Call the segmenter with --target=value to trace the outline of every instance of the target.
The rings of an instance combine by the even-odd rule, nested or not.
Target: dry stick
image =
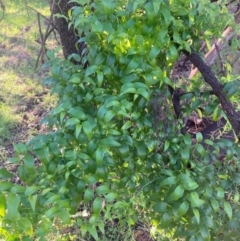
[[[53,32],[54,32],[55,28],[54,27],[52,28],[47,32],[46,33],[44,39],[45,39],[46,39],[46,40],[45,40],[44,40],[44,44],[43,45],[41,42],[37,42],[40,43],[42,47],[44,45],[44,49],[45,47],[45,45],[46,41],[50,34]],[[35,70],[37,68],[39,61],[40,58],[42,53],[42,48],[41,49],[38,56],[35,67]]]
[[[44,49],[45,45],[47,39],[50,34],[51,31],[49,31],[51,24],[52,26],[53,15],[53,11],[51,11],[51,13],[47,27],[45,35],[43,38],[43,40],[41,44],[41,48],[39,53],[37,59],[35,66],[35,70],[37,68],[39,61],[39,60]],[[53,30],[52,28],[51,30]]]
[[[28,8],[34,11],[38,14],[42,16],[43,18],[49,22],[49,19],[45,16],[35,9],[27,5],[27,9]]]
[[[56,27],[54,24],[53,27],[50,31],[53,31],[54,37],[58,45],[62,45],[61,44],[58,39],[57,37],[56,30],[55,32],[56,28]]]
[[[208,52],[209,53],[205,54],[206,63],[210,66],[214,63],[214,61],[218,54],[218,51],[220,51],[225,47],[228,42],[233,36],[233,31],[231,27],[227,27],[223,33],[222,36],[222,38],[218,39],[217,43],[214,44]],[[198,70],[197,68],[194,68],[190,73],[188,77],[188,79],[190,79],[194,77],[197,74]],[[216,45],[218,46],[218,50],[217,51]]]
[[[52,25],[53,29],[51,29],[51,33],[53,30],[54,37],[58,45],[62,44],[58,41],[57,36],[55,31],[56,27],[54,23],[52,21]],[[48,22],[49,22],[49,19],[45,16],[39,12],[35,9],[29,6],[26,6],[29,8],[34,11],[42,17]]]
[[[183,51],[186,56],[188,56],[189,60],[196,66],[202,75],[205,81],[206,82],[210,85],[214,94],[216,95],[220,102],[223,109],[231,124],[233,129],[236,133],[239,139],[240,137],[240,113],[236,111],[234,107],[231,102],[227,99],[224,93],[222,92],[223,86],[216,77],[209,66],[205,63],[197,53],[196,53],[193,49],[191,53],[190,53],[186,51]]]
[[[41,14],[37,13],[38,19],[38,24],[40,36],[40,43],[43,44],[44,38],[42,32],[41,26],[40,15]],[[43,65],[43,63],[44,54],[46,53],[46,49],[45,44],[44,45],[41,52],[40,51],[41,55],[41,61]]]
[[[205,56],[206,62],[210,67],[214,62],[215,59],[218,54],[218,51],[220,52],[232,38],[233,36],[233,30],[231,27],[227,27],[222,34],[222,37],[218,39],[217,43],[214,44]],[[239,2],[238,4],[237,11],[236,9],[234,16],[236,25],[240,23],[240,19]],[[194,77],[197,74],[198,70],[197,68],[196,68],[191,71],[189,76],[188,79],[190,79]],[[218,48],[218,50],[216,49],[216,45],[217,44]],[[232,2],[234,2],[233,0]]]

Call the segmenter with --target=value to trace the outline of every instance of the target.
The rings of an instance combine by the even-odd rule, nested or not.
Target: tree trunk
[[[75,32],[73,27],[68,28],[68,23],[66,19],[61,17],[55,17],[54,20],[55,25],[58,31],[63,49],[64,58],[66,58],[70,55],[74,53],[79,54],[81,57],[83,48],[84,50],[85,44],[83,43],[77,43],[78,39],[79,41],[79,37]],[[67,16],[68,16],[68,10],[72,8],[78,4],[74,3],[69,3],[68,4],[69,0],[50,0],[51,7],[51,11],[55,14],[61,14]],[[77,64],[76,60],[70,59],[73,63]]]

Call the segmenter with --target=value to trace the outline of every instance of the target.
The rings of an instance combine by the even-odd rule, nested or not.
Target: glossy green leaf
[[[200,224],[200,214],[198,210],[199,209],[193,209],[193,212],[198,224]]]
[[[219,202],[215,199],[212,198],[210,201],[211,201],[211,204],[214,211],[217,212],[219,211]]]
[[[87,225],[85,224],[80,224],[81,230],[80,228],[82,237],[84,237],[86,235],[87,231]]]
[[[71,108],[68,112],[69,114],[76,118],[81,120],[85,120],[86,119],[86,115],[85,114],[81,108],[75,107],[76,108]]]
[[[91,139],[93,135],[91,123],[90,125],[90,122],[86,121],[84,121],[82,125],[83,129],[85,133],[89,140],[90,139]]]
[[[104,76],[103,78],[103,72],[101,71],[97,71],[97,75],[98,87],[102,87],[103,80]]]
[[[26,147],[27,146],[21,143],[17,144],[14,144],[14,150],[19,154],[25,154],[27,150]]]
[[[232,87],[228,89],[227,94],[226,93],[227,98],[231,98],[234,94],[235,95],[239,90],[240,89],[235,86],[232,86]]]
[[[149,60],[151,61],[156,58],[159,53],[160,53],[161,49],[162,48],[160,48],[156,45],[154,45],[151,49],[149,55]]]
[[[99,186],[96,190],[97,194],[101,195],[104,194],[111,192],[110,191],[109,187],[106,185],[103,185]]]
[[[173,176],[172,176],[165,178],[160,184],[160,186],[172,185],[177,183],[178,181],[177,177]]]
[[[98,198],[94,198],[96,199],[94,200],[92,205],[93,213],[98,215],[100,212],[102,208],[102,199],[100,197],[96,197]]]
[[[173,87],[173,83],[172,82],[168,77],[164,77],[163,82],[164,80],[164,83],[171,86],[172,87]]]
[[[86,69],[85,76],[87,76],[91,75],[97,71],[98,67],[97,65],[92,65],[90,66]]]
[[[99,52],[101,53],[98,53],[94,61],[94,64],[99,66],[100,65],[101,65],[106,58],[106,57],[103,52]]]
[[[217,189],[217,198],[219,199],[223,199],[224,197],[224,193],[225,193],[223,188],[219,187]]]
[[[108,110],[110,111],[107,111],[104,117],[104,121],[106,124],[110,122],[108,121],[111,121],[115,116],[116,115],[113,110]]]
[[[105,138],[100,141],[100,145],[104,147],[120,147],[121,145],[120,143],[116,141],[112,138],[108,137],[110,138]]]
[[[13,183],[5,181],[1,181],[0,184],[0,191],[5,191],[9,190],[13,187]]]
[[[126,75],[130,73],[139,66],[139,59],[137,58],[133,58],[128,65],[126,69]]]
[[[201,133],[199,132],[197,133],[196,134],[196,138],[197,142],[201,142],[203,139],[203,137]]]
[[[221,115],[222,110],[218,107],[214,109],[213,114],[213,121],[218,121],[218,120]]]
[[[5,216],[6,208],[6,199],[5,195],[1,194],[0,195],[0,218]]]
[[[96,227],[93,225],[88,225],[87,228],[87,230],[90,234],[95,240],[99,240],[98,237],[98,235]]]
[[[154,204],[153,209],[155,212],[163,213],[166,212],[167,208],[167,206],[168,206],[166,202],[158,202]]]
[[[202,100],[200,99],[196,99],[192,104],[192,110],[196,110],[202,103]]]
[[[77,84],[81,82],[81,81],[80,77],[76,77],[76,76],[72,78],[68,81],[68,82]]]
[[[37,199],[37,195],[33,195],[33,197],[31,194],[29,197],[28,195],[28,200],[31,206],[33,212],[35,212],[36,205]]]
[[[84,201],[85,203],[89,203],[92,199],[94,194],[94,192],[92,188],[87,188],[84,193]]]
[[[176,201],[182,197],[184,193],[184,187],[182,185],[178,185],[173,192],[172,192],[168,198],[172,201],[172,200]]]
[[[192,140],[190,135],[188,134],[187,134],[183,136],[184,143],[188,146],[192,144]]]
[[[172,63],[176,61],[178,57],[178,53],[176,47],[174,45],[170,45],[169,48],[169,57],[166,59],[171,62],[172,62]]]
[[[190,156],[190,150],[186,148],[182,148],[184,149],[181,149],[180,153],[181,153],[182,158],[186,160],[189,160]]]
[[[33,234],[33,227],[31,222],[28,218],[24,217],[21,217],[18,221],[19,225],[18,223],[19,226],[17,227],[21,230],[24,230],[24,233],[30,236],[34,235]]]
[[[200,199],[198,193],[196,192],[191,192],[189,200],[191,201],[191,206],[195,208],[195,207],[199,207],[203,205],[205,202],[204,200]]]
[[[111,202],[115,200],[118,196],[118,194],[113,192],[109,193],[105,196],[106,203],[107,202]]]
[[[93,98],[93,94],[90,92],[89,92],[85,95],[84,100],[85,104],[86,103],[90,102]]]
[[[186,191],[187,189],[188,191],[197,189],[199,186],[196,182],[192,181],[190,181],[183,184],[183,185]]]
[[[134,93],[134,95],[137,91],[135,88],[131,87],[129,87],[129,88],[123,91],[123,93],[122,91],[120,95],[122,95],[130,93]]]
[[[147,147],[144,142],[140,141],[141,142],[136,142],[137,155],[138,157],[143,159],[144,158],[146,157],[147,153]]]
[[[75,137],[78,138],[80,133],[81,133],[82,127],[82,125],[81,124],[77,124],[75,130]]]
[[[231,160],[233,158],[233,154],[234,154],[232,149],[227,149],[226,158],[227,160]]]
[[[1,168],[0,171],[0,179],[7,179],[12,178],[13,174],[9,172],[6,168]]]
[[[53,116],[61,113],[64,112],[64,108],[62,106],[58,106],[56,107],[52,110],[51,115],[53,115]]]
[[[98,147],[96,151],[96,162],[98,166],[101,166],[103,162],[103,158],[105,153],[104,149],[100,147]]]
[[[48,198],[44,204],[44,206],[51,204],[57,203],[55,202],[61,199],[60,195],[56,194],[55,194],[53,195],[49,198]]]
[[[156,76],[151,73],[147,73],[144,77],[145,77],[145,84],[150,87],[151,86],[159,82],[160,82],[160,81],[157,76]]]
[[[224,209],[228,216],[231,221],[232,218],[232,208],[229,202],[224,201]]]
[[[71,222],[70,216],[68,211],[64,210],[59,211],[56,215],[64,224],[70,224]]]
[[[104,222],[100,221],[98,223],[98,227],[102,234],[105,235],[105,231],[104,227],[104,225],[105,227]]]
[[[206,152],[205,149],[201,144],[197,143],[195,146],[195,147],[202,157],[203,156],[204,156]]]
[[[22,160],[18,157],[13,157],[8,159],[8,163],[10,163],[15,164],[20,162]]]
[[[18,194],[9,193],[9,195],[7,197],[7,211],[6,218],[11,220],[12,218],[12,220],[17,219],[20,215],[20,214],[18,210],[18,206],[19,208],[21,198],[20,197]]]
[[[141,95],[147,100],[149,100],[149,95],[147,91],[143,88],[138,88],[136,92],[136,93]]]
[[[39,187],[37,186],[30,186],[28,187],[27,187],[25,191],[25,195],[28,196],[33,194],[39,190]]]
[[[14,193],[24,193],[26,189],[26,187],[20,185],[16,185],[16,184],[11,188],[11,192]]]
[[[26,155],[25,155],[23,160],[24,162],[24,166],[25,164],[26,168],[33,170],[35,166],[35,161],[33,156],[28,154]]]
[[[180,206],[177,212],[177,216],[180,217],[182,217],[185,213],[186,215],[187,210],[188,212],[189,207],[189,203],[186,201],[184,201]]]
[[[130,121],[126,121],[124,125],[123,125],[121,129],[123,130],[128,129],[131,127],[132,127],[133,123]]]
[[[108,102],[106,106],[108,108],[114,106],[120,106],[120,102],[116,100],[115,100]]]
[[[78,118],[71,118],[67,120],[65,124],[65,126],[74,125],[81,123],[80,122]]]
[[[45,216],[51,219],[52,218],[56,216],[59,211],[60,211],[58,207],[54,206],[55,207],[52,207],[48,210],[45,212]]]
[[[77,186],[77,190],[80,194],[84,192],[82,191],[84,191],[86,187],[86,183],[85,180],[81,179],[83,180],[79,180]]]
[[[170,145],[169,141],[166,140],[164,146],[164,152],[167,151]]]

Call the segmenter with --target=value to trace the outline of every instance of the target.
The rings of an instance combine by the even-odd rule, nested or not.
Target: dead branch
[[[234,30],[233,32],[233,30],[229,25],[224,31],[222,34],[221,38],[218,39],[216,43],[214,43],[210,50],[209,50],[207,54],[205,54],[205,59],[206,63],[210,66],[214,63],[215,60],[218,55],[218,52],[220,52],[225,48],[228,43],[233,37]],[[237,5],[237,9],[234,9],[233,13],[234,15],[236,25],[240,23],[240,19],[239,2]],[[199,69],[195,68],[193,69],[192,69],[189,75],[188,79],[190,79],[194,77],[197,74],[198,70]],[[235,1],[236,0],[232,0],[231,3]],[[232,12],[231,10],[230,12]],[[217,44],[217,48],[216,46]]]
[[[32,10],[37,13],[38,25],[40,37],[40,39],[35,41],[41,45],[41,49],[40,50],[36,61],[35,68],[36,69],[39,63],[40,57],[42,63],[44,62],[43,58],[46,53],[47,49],[46,48],[46,41],[51,33],[53,32],[54,34],[55,39],[58,44],[60,44],[57,38],[55,30],[56,30],[56,26],[54,25],[53,18],[53,14],[52,10],[51,13],[50,18],[48,18],[35,9],[30,6],[26,5],[26,7]],[[42,30],[41,21],[40,17],[44,18],[47,22],[47,28],[45,34],[43,34]]]
[[[53,13],[51,10],[51,13],[48,23],[45,34],[46,35],[42,36],[41,47],[40,52],[39,52],[35,66],[35,70],[37,68],[39,61],[39,60],[45,49],[45,47],[46,41],[51,32],[55,29],[54,28],[50,29],[51,26],[53,21]],[[40,31],[41,27],[41,25],[39,30],[40,32],[41,30]]]
[[[205,54],[205,59],[206,63],[210,66],[214,63],[215,60],[218,55],[218,51],[220,52],[226,46],[229,41],[233,36],[233,31],[231,27],[227,27],[229,28],[226,28],[222,35],[223,36],[219,39],[217,41],[211,48],[208,52],[209,53]],[[191,79],[197,74],[198,70],[197,68],[193,68],[188,77],[188,79]],[[217,51],[216,45],[218,46],[218,50]]]
[[[199,55],[198,55],[193,49],[191,53],[184,51],[184,53],[189,59],[198,69],[202,75],[205,81],[206,82],[210,85],[214,94],[216,95],[220,102],[223,110],[225,113],[231,124],[233,129],[239,138],[240,136],[240,113],[236,111],[233,105],[230,100],[228,100],[223,92],[222,93],[223,86],[216,77],[209,66],[205,63]]]
[[[30,6],[27,5],[26,7],[32,10],[38,14],[42,17],[48,22],[49,22],[49,19],[38,11]]]

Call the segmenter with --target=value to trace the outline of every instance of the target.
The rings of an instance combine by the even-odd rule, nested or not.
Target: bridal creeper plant
[[[9,161],[18,165],[18,175],[22,184],[13,184],[10,179],[13,175],[4,168],[0,170],[1,181],[0,210],[1,227],[0,234],[7,240],[32,240],[38,238],[42,240],[52,229],[55,220],[69,225],[74,219],[78,225],[83,236],[88,232],[96,240],[105,233],[104,220],[119,220],[119,225],[134,225],[139,218],[148,222],[167,240],[183,238],[187,240],[234,240],[239,236],[240,218],[238,189],[240,181],[239,147],[229,141],[224,140],[214,143],[214,151],[210,152],[202,144],[202,136],[198,134],[194,145],[189,134],[181,135],[181,122],[175,118],[170,95],[167,85],[173,86],[169,76],[174,64],[182,50],[191,51],[191,47],[197,50],[202,39],[209,41],[209,36],[217,36],[231,19],[225,7],[208,1],[184,0],[121,1],[113,0],[79,1],[71,1],[80,5],[69,12],[70,25],[74,25],[80,41],[86,42],[86,48],[81,56],[76,55],[68,56],[82,63],[86,68],[58,58],[52,50],[48,52],[52,74],[43,83],[53,86],[52,93],[58,95],[59,101],[57,105],[43,121],[52,131],[35,137],[26,144],[15,144],[16,156]],[[222,162],[217,159],[220,147],[227,149],[226,157]],[[193,111],[200,101],[196,98],[186,111]],[[88,218],[82,217],[82,210],[86,211]],[[206,140],[209,146],[213,145],[212,141]]]

